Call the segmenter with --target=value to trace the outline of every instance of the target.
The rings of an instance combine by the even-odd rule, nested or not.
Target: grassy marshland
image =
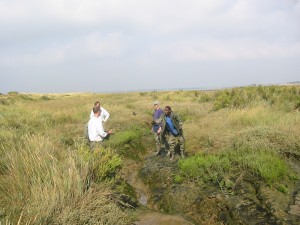
[[[119,175],[119,170],[125,160],[130,159],[139,162],[144,154],[154,150],[154,141],[150,131],[150,125],[153,100],[161,100],[161,106],[169,105],[183,118],[188,158],[178,161],[179,173],[174,175],[174,182],[178,183],[186,181],[205,182],[220,186],[220,190],[232,191],[241,176],[251,176],[265,183],[271,189],[289,197],[294,190],[294,185],[299,179],[300,137],[300,86],[260,86],[256,87],[237,88],[217,91],[184,91],[100,94],[20,94],[13,92],[7,95],[0,95],[0,219],[1,223],[22,224],[129,224],[135,219],[135,210],[124,202],[122,196],[129,189],[122,184],[116,186]],[[84,138],[84,128],[95,100],[100,100],[103,107],[109,111],[111,116],[105,127],[114,129],[115,133],[103,146],[91,154]]]

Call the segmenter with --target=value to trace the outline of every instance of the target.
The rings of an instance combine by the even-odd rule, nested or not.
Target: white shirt
[[[88,133],[90,141],[102,141],[108,134],[105,132],[102,124],[101,115],[98,118],[94,116],[89,120],[88,125]],[[101,113],[102,115],[102,112]]]
[[[102,122],[106,122],[108,119],[110,115],[107,110],[106,110],[102,107],[100,107],[101,111],[101,116],[100,114],[99,119],[100,117]],[[94,117],[94,113],[92,109],[90,116],[90,118]]]

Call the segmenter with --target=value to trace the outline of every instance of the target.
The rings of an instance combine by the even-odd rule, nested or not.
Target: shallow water
[[[135,225],[192,225],[194,224],[190,222],[185,219],[184,217],[176,215],[169,215],[163,214],[156,212],[150,212],[148,213],[147,213],[140,215],[139,221],[136,222]]]

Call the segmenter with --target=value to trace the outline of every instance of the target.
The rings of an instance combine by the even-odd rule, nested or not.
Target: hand
[[[158,136],[161,132],[161,128],[160,126],[157,132]]]
[[[106,133],[111,134],[113,134],[113,130],[111,129]]]

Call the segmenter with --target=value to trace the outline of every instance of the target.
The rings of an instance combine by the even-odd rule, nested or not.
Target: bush
[[[16,91],[11,91],[6,94],[10,95],[15,95],[20,94]]]
[[[111,148],[116,149],[121,154],[127,157],[134,159],[139,159],[139,153],[143,153],[145,150],[145,148],[142,142],[142,137],[144,133],[143,129],[136,126],[133,126],[122,132],[115,133],[110,139],[104,146],[107,146]]]
[[[200,154],[192,157],[190,157],[184,160],[180,160],[178,164],[179,164],[180,172],[184,177],[198,180],[198,179],[202,178],[205,180],[213,179],[217,173],[219,175],[217,176],[222,176],[225,172],[229,171],[231,164],[229,158],[222,155],[212,155]]]
[[[251,173],[259,175],[263,179],[268,182],[272,183],[278,181],[287,176],[288,168],[284,160],[280,157],[274,152],[269,149],[256,149],[244,148],[240,148],[230,152],[228,156],[233,163],[237,165],[243,169],[249,169]]]
[[[43,95],[40,99],[41,100],[50,100],[52,99],[47,96],[47,95]]]
[[[296,157],[300,157],[300,145],[297,134],[292,134],[266,127],[258,127],[252,128],[252,127],[242,131],[233,137],[230,141],[231,142],[230,147],[235,150],[248,148],[251,149],[269,149],[270,151],[274,151],[282,155],[295,155]]]
[[[200,98],[200,102],[202,103],[204,102],[208,102],[212,99],[211,98],[210,96],[206,94],[202,94]]]
[[[103,148],[99,147],[101,148],[96,148],[92,154],[92,157],[90,162],[92,167],[93,175],[94,178],[96,182],[98,182],[106,179],[113,178],[115,175],[117,170],[121,167],[122,163],[122,160],[120,156],[118,156],[115,150],[108,148]]]
[[[246,106],[254,102],[260,101],[264,101],[271,105],[275,106],[284,111],[289,111],[293,110],[298,107],[300,95],[299,91],[300,91],[299,87],[291,86],[293,87],[275,86],[268,86],[264,87],[259,85],[258,87],[237,88],[226,90],[218,91],[215,95],[214,105],[213,109],[218,110],[222,108],[230,107],[235,108],[241,108]]]

